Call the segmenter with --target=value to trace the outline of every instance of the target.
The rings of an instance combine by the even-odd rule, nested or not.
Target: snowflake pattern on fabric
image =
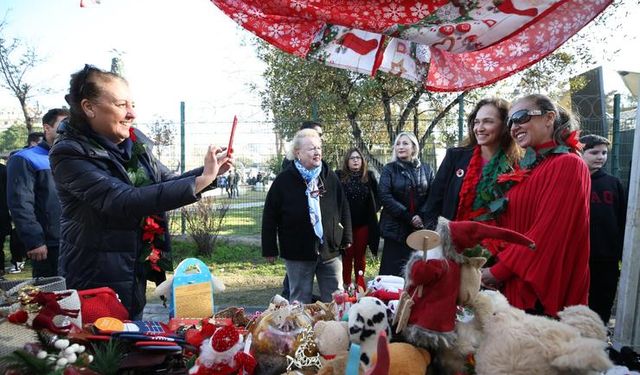
[[[491,84],[530,66],[551,53],[611,4],[613,0],[475,0],[461,1],[439,0],[272,0],[213,0],[211,1],[238,24],[283,51],[305,58],[319,60],[326,64],[373,75],[379,70],[424,84],[427,89],[434,91],[460,91]]]

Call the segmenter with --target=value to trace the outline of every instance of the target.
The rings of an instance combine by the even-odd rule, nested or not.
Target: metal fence
[[[222,230],[222,235],[256,235],[260,234],[262,208],[267,191],[282,160],[283,141],[276,138],[273,131],[274,123],[268,121],[250,122],[240,122],[235,135],[234,153],[239,174],[238,196],[231,197],[231,192],[220,178],[220,187],[206,194],[214,196],[219,205],[230,205]],[[619,98],[605,98],[610,108],[601,105],[596,97],[573,98],[574,112],[578,112],[583,134],[600,134],[612,140],[609,160],[605,167],[612,174],[620,178],[627,188],[629,178],[635,125],[635,108],[623,108]],[[230,122],[223,122],[191,120],[188,116],[182,121],[169,121],[170,134],[161,138],[153,151],[165,165],[177,171],[188,170],[202,165],[204,154],[209,144],[225,145],[229,137]],[[449,115],[445,117],[425,144],[422,151],[422,160],[436,169],[447,148],[455,145],[465,130],[460,128],[458,108],[454,108]],[[338,169],[345,151],[355,145],[349,124],[343,121],[323,120],[323,157],[333,169]],[[383,120],[368,121],[366,128],[370,130],[362,137],[380,140],[369,146],[369,151],[382,165],[390,160],[391,147]],[[176,234],[184,233],[179,209],[172,213],[172,232]],[[155,135],[153,123],[137,123],[138,127],[151,137]],[[432,119],[424,118],[419,125],[420,132],[426,129]],[[463,110],[468,113],[472,108],[474,103],[465,102]],[[294,129],[302,120],[292,120]],[[408,123],[406,128],[412,129],[414,124]],[[590,108],[605,108],[604,112]],[[0,149],[7,149],[5,145],[0,144]],[[184,140],[180,135],[184,128]]]

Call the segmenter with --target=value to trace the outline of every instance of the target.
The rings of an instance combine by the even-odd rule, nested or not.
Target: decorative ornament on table
[[[473,247],[486,238],[499,239],[533,249],[534,245],[530,239],[516,232],[472,221],[449,221],[440,217],[437,232],[429,231],[418,231],[411,234],[407,239],[408,246],[415,249],[430,251],[423,253],[419,251],[412,255],[406,266],[406,292],[400,300],[410,307],[399,306],[396,332],[401,332],[406,341],[417,346],[430,349],[448,348],[455,342],[455,330],[457,304],[470,299],[477,290],[470,291],[468,285],[461,289],[462,274],[461,267],[466,264],[469,268],[470,276],[474,281],[473,288],[479,289],[480,274],[479,269],[484,262],[484,258],[468,258],[463,255],[465,250]]]
[[[61,316],[74,319],[79,317],[80,309],[66,309],[60,306],[59,302],[77,292],[73,290],[55,293],[56,292],[45,292],[39,291],[37,287],[29,286],[22,289],[19,293],[19,298],[21,306],[18,310],[8,316],[8,319],[11,323],[20,324],[28,323],[34,330],[41,330],[45,329],[57,334],[67,334],[74,327],[69,320],[63,320],[63,325],[56,325],[54,318]],[[33,317],[30,321],[29,313]]]
[[[386,333],[387,339],[390,335],[390,325],[387,307],[381,300],[373,297],[363,297],[355,304],[350,309],[348,322],[350,338],[351,342],[360,345],[361,351],[360,360],[367,370],[372,364],[372,359],[377,350],[377,336],[383,331]]]
[[[404,279],[401,277],[390,275],[378,275],[368,282],[366,293],[367,296],[374,297],[379,299],[386,303],[395,300],[399,300],[404,288]]]
[[[222,375],[238,373],[252,375],[257,364],[255,359],[249,351],[251,344],[249,338],[245,344],[242,334],[233,325],[226,325],[215,330],[211,338],[204,340],[201,346],[200,355],[196,361],[195,365],[189,370],[189,374],[200,375]]]
[[[342,353],[346,353],[349,349],[350,339],[348,327],[348,323],[344,321],[337,321],[318,321],[314,326],[313,330],[315,338],[315,344],[321,357],[321,362],[325,363],[327,361]]]
[[[295,368],[300,370],[309,369],[320,369],[322,366],[321,360],[314,340],[314,333],[312,327],[308,325],[303,331],[300,338],[300,341],[293,357],[288,355],[286,356],[287,360],[287,371],[290,371]]]
[[[39,342],[26,344],[24,348],[16,351],[0,359],[7,374],[13,371],[20,374],[44,374],[57,373],[72,374],[77,373],[88,374],[98,374],[87,369],[94,359],[93,356],[85,352],[85,347],[76,343],[72,344],[66,339],[61,339],[57,336],[43,332],[38,332],[37,337]]]

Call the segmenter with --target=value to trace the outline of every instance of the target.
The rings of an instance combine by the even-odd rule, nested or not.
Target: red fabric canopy
[[[210,0],[240,25],[283,51],[310,59],[316,59],[329,65],[369,74],[380,70],[422,83],[431,91],[460,91],[491,84],[531,65],[548,55],[588,23],[608,6],[611,0],[363,0]]]

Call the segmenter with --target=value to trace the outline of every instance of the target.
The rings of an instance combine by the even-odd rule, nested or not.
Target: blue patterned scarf
[[[323,241],[323,232],[321,212],[320,208],[319,195],[312,197],[311,193],[314,189],[318,189],[318,178],[322,168],[322,166],[309,170],[302,166],[298,160],[294,160],[294,164],[298,171],[301,175],[307,187],[305,192],[307,196],[309,209],[310,221],[314,229],[315,234],[319,239],[321,244]]]

